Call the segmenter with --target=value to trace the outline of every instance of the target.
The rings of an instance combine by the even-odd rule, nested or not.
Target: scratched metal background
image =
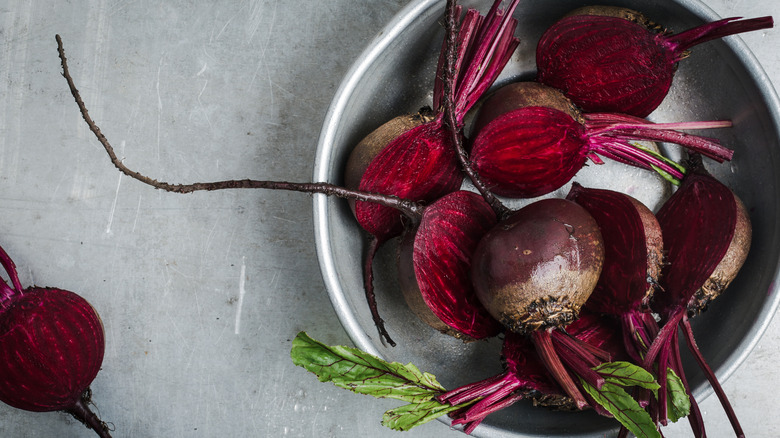
[[[379,424],[383,412],[397,403],[355,395],[322,383],[289,361],[290,340],[302,329],[326,343],[349,344],[321,281],[313,242],[311,199],[308,195],[258,191],[233,191],[179,195],[160,192],[118,175],[80,118],[61,75],[54,34],[62,34],[72,73],[93,116],[128,165],[153,177],[180,183],[245,177],[307,181],[312,177],[312,158],[325,111],[343,75],[368,42],[407,1],[123,1],[83,0],[61,1],[5,0],[0,7],[0,243],[15,260],[24,285],[50,285],[76,291],[88,299],[104,318],[108,345],[103,368],[92,386],[99,416],[114,425],[116,437],[321,437],[400,437]],[[775,393],[780,376],[780,321],[775,320],[755,351],[725,386],[749,437],[780,437],[780,403]],[[0,437],[90,437],[94,434],[61,413],[32,414],[1,405]],[[742,35],[776,85],[780,83],[780,30]],[[780,4],[771,0],[745,1],[705,0],[720,16],[780,15]],[[715,397],[701,403],[710,437],[732,435]],[[463,436],[436,421],[404,435],[411,437]],[[665,429],[667,437],[689,436],[686,423]]]

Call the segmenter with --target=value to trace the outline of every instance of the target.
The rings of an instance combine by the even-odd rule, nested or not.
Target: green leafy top
[[[325,382],[329,381],[337,386],[358,393],[370,395],[379,398],[390,398],[412,403],[418,403],[430,400],[437,394],[444,392],[444,388],[438,383],[433,375],[421,372],[417,367],[411,364],[403,365],[396,362],[390,363],[358,349],[341,346],[328,346],[310,338],[306,333],[300,332],[293,341],[291,356],[294,364],[300,366],[317,375],[320,381]]]
[[[452,406],[438,401],[433,397],[445,391],[432,374],[422,372],[412,364],[403,365],[396,362],[390,363],[358,349],[342,346],[328,346],[311,338],[303,331],[294,338],[290,356],[295,364],[315,374],[322,383],[329,381],[337,386],[357,393],[371,395],[378,398],[393,398],[409,403],[388,411],[383,416],[382,424],[394,430],[405,431],[468,405],[464,404]]]
[[[636,365],[628,362],[617,361],[602,364],[592,369],[605,379],[605,383],[599,388],[590,385],[581,379],[582,386],[588,394],[617,420],[637,437],[642,438],[657,438],[661,437],[656,425],[647,411],[632,397],[628,394],[624,388],[634,386],[655,391],[660,387],[651,373]]]

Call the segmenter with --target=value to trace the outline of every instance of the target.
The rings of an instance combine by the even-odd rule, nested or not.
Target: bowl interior
[[[741,198],[749,210],[753,228],[753,243],[747,262],[727,293],[713,303],[708,311],[693,320],[698,345],[721,381],[731,374],[757,342],[778,306],[777,282],[780,241],[777,213],[780,182],[774,169],[780,168],[778,99],[768,78],[739,38],[731,37],[695,47],[689,57],[680,63],[671,92],[650,118],[656,121],[671,121],[732,119],[734,128],[708,132],[736,151],[732,163],[707,162],[707,168]],[[389,360],[412,363],[436,376],[445,387],[454,388],[501,372],[499,360],[500,340],[465,344],[425,326],[407,307],[397,285],[394,240],[380,250],[375,266],[375,283],[379,310],[397,347],[383,346],[368,310],[362,286],[362,261],[367,238],[355,222],[346,201],[317,195],[314,201],[316,243],[323,276],[336,312],[357,347]],[[439,24],[445,2],[433,0],[414,0],[379,34],[353,66],[336,95],[324,122],[316,157],[314,180],[342,183],[343,166],[355,143],[391,117],[431,104],[433,74],[444,31]],[[617,423],[588,412],[568,413],[550,412],[522,402],[488,417],[473,435],[478,436],[602,436],[607,430],[616,430]],[[520,78],[533,79],[535,45],[542,32],[564,13],[582,4],[576,0],[521,3],[516,14],[521,45],[497,84]],[[672,190],[664,182],[649,173],[614,164],[587,167],[573,179],[587,186],[596,186],[629,192],[655,211]],[[698,0],[639,1],[600,1],[633,8],[675,32],[719,18]],[[686,372],[699,400],[712,392],[695,364],[683,350]],[[462,1],[487,12],[491,1]],[[569,190],[567,186],[550,196],[561,196]],[[670,147],[666,150],[673,156],[680,152]]]

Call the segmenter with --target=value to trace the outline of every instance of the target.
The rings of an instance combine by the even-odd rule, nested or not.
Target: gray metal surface
[[[103,368],[92,386],[100,417],[114,425],[116,437],[157,437],[278,436],[301,437],[402,436],[379,425],[382,413],[398,403],[359,396],[325,384],[289,361],[290,340],[302,329],[328,344],[352,343],[331,305],[315,253],[311,196],[292,193],[237,191],[183,195],[161,193],[118,174],[79,116],[61,74],[53,35],[62,34],[74,77],[93,116],[128,165],[151,176],[176,183],[244,177],[310,181],[318,137],[333,96],[351,65],[406,1],[256,2],[108,2],[101,0],[38,3],[9,0],[0,7],[0,243],[16,261],[24,285],[48,285],[76,291],[92,303],[104,319],[108,342]],[[780,407],[773,390],[780,378],[780,323],[776,318],[748,357],[724,384],[749,437],[780,436],[780,419],[771,414]],[[94,434],[60,413],[32,414],[1,405],[0,434],[10,437],[90,437]],[[741,36],[775,84],[780,84],[779,31],[771,30]],[[709,0],[705,3],[721,16],[780,15],[780,4],[767,0],[747,3]],[[732,435],[716,398],[709,397],[701,405],[711,437]],[[435,421],[403,435],[411,437],[463,436]],[[686,423],[666,428],[667,437],[690,436]],[[761,193],[763,177],[774,184],[778,174],[770,170],[766,176],[757,175],[756,192]],[[728,84],[719,84],[712,92],[728,92]]]

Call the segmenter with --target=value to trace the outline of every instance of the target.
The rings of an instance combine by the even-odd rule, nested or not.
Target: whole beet
[[[572,201],[556,198],[551,198],[534,202],[514,212],[491,229],[480,241],[475,251],[471,268],[472,280],[478,298],[493,316],[512,331],[527,333],[546,328],[564,326],[574,320],[598,281],[604,257],[603,241],[598,225],[587,211]]]
[[[94,308],[84,299],[75,293],[60,289],[35,287],[22,289],[13,262],[0,247],[0,262],[10,276],[12,287],[0,279],[0,401],[16,408],[34,412],[65,411],[94,430],[101,437],[110,437],[108,428],[88,407],[91,395],[89,387],[99,371],[104,357],[105,337],[102,322]]]

